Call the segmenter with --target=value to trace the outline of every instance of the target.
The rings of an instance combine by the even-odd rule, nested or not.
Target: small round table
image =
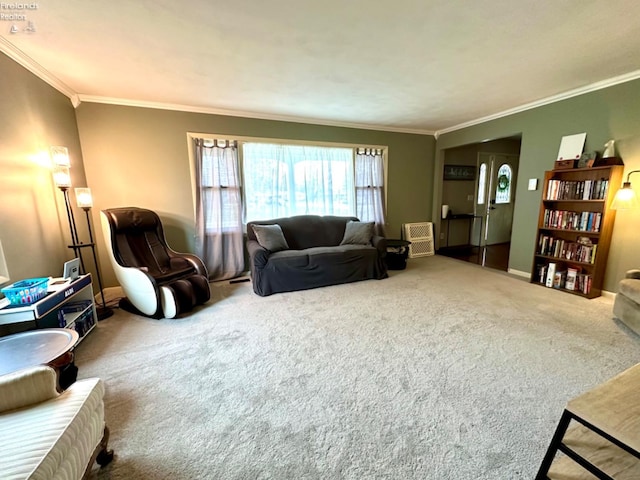
[[[80,337],[75,330],[60,328],[51,328],[49,329],[38,329],[14,334],[0,338],[0,376],[28,367],[46,364],[59,371],[73,361],[73,354],[72,349]]]

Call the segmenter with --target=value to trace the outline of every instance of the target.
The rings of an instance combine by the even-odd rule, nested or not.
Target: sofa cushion
[[[282,229],[279,224],[263,225],[258,225],[254,224],[252,227],[258,242],[261,246],[272,252],[277,252],[283,250],[287,250],[289,247],[283,233]]]
[[[335,246],[339,245],[344,235],[346,222],[359,220],[355,217],[331,216],[307,215],[297,215],[299,216],[286,217],[263,221],[249,222],[247,228],[247,240],[257,240],[254,230],[249,228],[249,225],[257,225],[278,224],[281,228],[290,250],[301,250],[318,246]]]
[[[56,388],[57,382],[57,376],[55,371],[50,367],[42,365],[37,367],[26,369],[0,376],[0,412],[11,410],[28,406],[42,402],[59,396]]]
[[[374,230],[374,222],[361,222],[351,221],[346,224],[344,236],[340,244],[341,245],[370,245]]]

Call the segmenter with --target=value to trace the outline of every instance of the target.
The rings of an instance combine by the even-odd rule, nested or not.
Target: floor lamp
[[[85,213],[90,243],[82,245],[90,246],[92,253],[96,271],[102,304],[101,306],[96,306],[97,315],[99,320],[105,319],[113,315],[113,310],[105,305],[106,304],[101,275],[99,263],[96,253],[92,224],[90,216],[90,210],[93,206],[92,194],[90,188],[85,187],[83,188],[75,188],[76,199],[78,207],[83,209]]]
[[[92,253],[96,271],[102,304],[96,306],[96,313],[99,321],[109,317],[113,314],[113,310],[106,305],[99,264],[96,253],[91,222],[90,221],[89,210],[93,205],[90,188],[76,188],[76,199],[79,207],[83,209],[85,212],[90,240],[90,243],[86,244],[80,241],[74,215],[70,203],[69,194],[69,190],[71,186],[70,169],[70,164],[67,147],[51,147],[51,153],[54,163],[54,170],[53,175],[56,186],[63,192],[71,237],[71,244],[67,246],[73,249],[74,253],[79,259],[81,264],[82,272],[87,273],[82,255],[82,249],[90,246]]]

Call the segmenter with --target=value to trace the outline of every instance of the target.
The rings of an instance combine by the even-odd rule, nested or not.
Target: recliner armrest
[[[193,254],[187,253],[182,253],[176,252],[171,251],[171,258],[178,258],[186,260],[195,268],[197,273],[204,276],[208,278],[208,272],[205,265],[199,257]],[[174,255],[175,252],[177,255]]]
[[[626,272],[625,278],[632,279],[640,279],[640,269],[633,269]]]

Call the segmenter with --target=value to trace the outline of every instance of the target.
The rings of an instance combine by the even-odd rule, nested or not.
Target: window
[[[207,231],[219,230],[220,223],[224,231],[236,228],[238,220],[243,224],[252,221],[307,214],[346,216],[355,216],[364,221],[376,221],[376,227],[384,228],[384,215],[386,167],[386,152],[384,148],[361,147],[356,145],[332,144],[328,143],[316,144],[234,136],[237,142],[229,146],[237,145],[238,163],[235,172],[231,158],[227,158],[226,145],[214,135],[188,134],[194,141],[190,142],[194,188],[202,188],[202,199],[218,199],[219,205],[204,201],[208,207],[200,213]],[[204,153],[196,153],[197,138],[204,144]],[[225,171],[232,177],[237,173],[237,182],[225,177]],[[198,206],[199,198],[194,193],[194,202]],[[373,157],[364,161],[362,155]],[[375,205],[367,204],[375,201]]]
[[[512,171],[511,167],[507,164],[502,164],[498,171],[496,186],[495,203],[498,204],[504,204],[510,202]]]
[[[242,210],[239,179],[237,168],[236,146],[234,142],[229,142],[216,140],[203,142],[203,155],[201,169],[201,185],[202,205],[210,206],[201,210],[205,220],[206,231],[230,231],[238,228]]]
[[[307,214],[348,216],[355,215],[355,200],[353,162],[353,149],[347,148],[290,145],[255,143],[245,143],[242,150],[245,196],[245,220],[248,221]]]
[[[479,174],[478,183],[477,204],[481,205],[485,203],[486,191],[487,163],[482,163],[480,167]]]

